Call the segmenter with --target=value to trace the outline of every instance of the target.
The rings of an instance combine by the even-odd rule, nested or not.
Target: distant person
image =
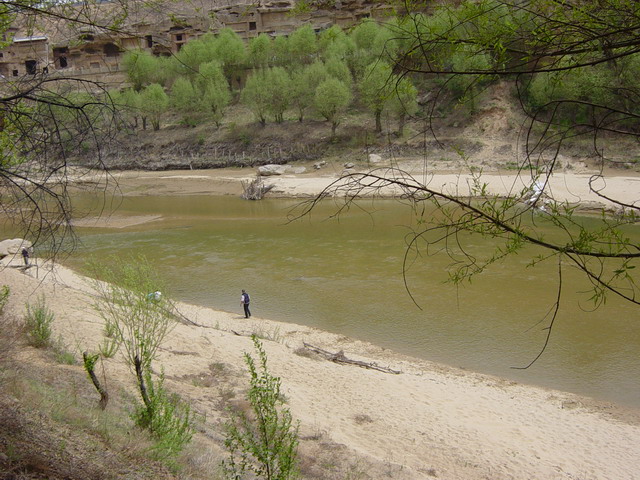
[[[29,265],[30,254],[28,249],[25,247],[23,247],[21,251],[21,252],[25,265]]]
[[[245,317],[245,318],[249,318],[251,317],[251,313],[249,308],[250,302],[250,297],[248,293],[243,289],[242,291],[241,298],[241,303],[244,309]]]
[[[162,293],[159,291],[154,291],[156,292],[149,293],[147,296],[147,300],[153,302],[153,303],[157,303],[161,300],[162,296]]]

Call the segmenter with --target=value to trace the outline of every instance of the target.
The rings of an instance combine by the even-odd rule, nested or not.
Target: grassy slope
[[[28,346],[19,320],[3,314],[0,319],[2,333],[0,340],[0,478],[9,479],[89,480],[125,478],[130,479],[157,479],[176,478],[167,467],[151,459],[148,452],[151,444],[146,435],[131,427],[125,406],[114,402],[105,413],[96,407],[96,394],[81,366],[58,363],[60,359],[70,357],[59,355],[60,347],[41,351]],[[114,395],[118,390],[118,386],[112,386]]]

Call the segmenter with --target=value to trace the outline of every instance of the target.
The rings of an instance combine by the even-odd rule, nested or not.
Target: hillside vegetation
[[[499,138],[498,145],[490,145],[485,157],[495,156],[497,147],[501,163],[515,162],[525,134],[559,136],[571,147],[567,153],[585,158],[598,156],[597,149],[573,138],[594,129],[602,119],[592,104],[606,104],[611,108],[632,107],[633,80],[640,71],[640,65],[635,56],[582,69],[510,77],[491,73],[508,59],[496,52],[492,54],[463,46],[432,48],[425,55],[442,73],[435,74],[413,73],[400,68],[421,32],[463,35],[464,22],[456,25],[471,6],[438,9],[435,14],[386,19],[385,23],[367,19],[346,32],[336,25],[317,34],[306,24],[287,37],[272,38],[263,34],[245,43],[229,28],[188,43],[173,57],[156,57],[145,51],[129,51],[124,59],[130,87],[108,93],[119,115],[117,143],[105,150],[104,163],[110,168],[201,168],[236,165],[241,166],[315,159],[326,156],[348,157],[366,152],[384,150],[403,155],[427,154],[438,158],[443,145],[468,156],[485,147],[480,139]],[[507,11],[495,17],[497,24],[507,26],[514,20]],[[631,120],[620,119],[616,128],[636,128]],[[628,167],[636,165],[636,156],[620,160]],[[600,139],[607,143],[607,129],[603,129]]]

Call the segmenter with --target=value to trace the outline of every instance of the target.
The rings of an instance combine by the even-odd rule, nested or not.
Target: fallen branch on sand
[[[183,324],[187,325],[191,325],[201,327],[205,327],[205,325],[198,324],[179,311],[175,304],[171,301],[169,301],[170,308],[165,308],[164,310],[169,316],[174,318],[177,321]]]
[[[397,374],[401,374],[401,371],[394,370],[388,367],[383,367],[373,363],[369,363],[361,361],[349,359],[347,358],[342,350],[336,353],[332,353],[307,343],[303,342],[304,347],[322,356],[330,361],[341,364],[347,364],[359,366],[363,368],[372,369],[386,373]]]

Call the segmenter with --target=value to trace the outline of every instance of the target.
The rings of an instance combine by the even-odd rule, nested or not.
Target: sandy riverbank
[[[122,195],[241,195],[242,183],[256,178],[256,168],[234,169],[164,171],[128,171],[112,173],[112,185],[117,185]],[[629,205],[640,201],[640,174],[620,170],[608,172],[606,176],[595,179],[596,171],[582,170],[556,173],[549,178],[545,193],[557,201],[581,205],[588,208],[601,206],[611,207],[612,203],[604,197],[614,198]],[[267,197],[295,197],[304,198],[316,196],[339,179],[345,170],[338,165],[331,165],[318,171],[308,166],[305,173],[263,177],[265,183],[274,186]],[[433,189],[450,194],[469,195],[472,180],[467,168],[430,169],[428,174],[423,173],[424,167],[420,161],[407,161],[394,166],[410,174]],[[502,195],[517,192],[532,185],[533,181],[528,174],[517,175],[514,171],[503,171],[485,168],[481,177],[481,183],[486,183],[488,193]],[[362,173],[374,170],[376,174],[384,173],[388,166],[380,165],[373,168],[363,166],[350,171]],[[397,192],[388,189],[379,193],[390,196]],[[598,191],[602,196],[597,195],[594,190]]]
[[[301,453],[308,472],[324,468],[326,473],[313,478],[476,479],[593,479],[630,480],[636,478],[640,457],[640,413],[560,392],[521,385],[488,376],[467,372],[400,355],[369,344],[303,326],[279,323],[261,318],[246,320],[239,314],[180,304],[181,312],[200,326],[178,325],[163,346],[156,368],[164,367],[170,388],[189,400],[198,413],[206,414],[206,424],[198,440],[204,447],[202,456],[220,449],[221,398],[233,391],[239,396],[245,384],[242,352],[251,351],[250,339],[243,335],[259,331],[278,340],[264,342],[272,373],[280,376],[293,416],[301,421]],[[55,333],[76,349],[95,349],[102,340],[103,322],[91,308],[91,291],[85,280],[66,268],[42,265],[23,273],[11,268],[0,269],[0,284],[9,284],[12,290],[10,307],[17,312],[42,292],[56,314]],[[403,372],[397,375],[329,362],[304,352],[303,341],[333,352],[342,350],[348,358],[374,363]],[[119,357],[106,362],[109,381],[130,384],[130,374]]]
[[[257,170],[252,168],[228,168],[226,169],[162,171],[133,171],[111,172],[107,178],[102,174],[88,174],[84,172],[76,177],[81,185],[99,186],[121,196],[224,195],[240,196],[243,191],[243,183],[255,179]],[[551,175],[545,188],[545,194],[558,202],[571,204],[586,212],[600,212],[602,208],[617,212],[620,206],[605,198],[615,199],[623,204],[631,205],[640,202],[640,175],[632,172],[623,175],[621,171],[609,172],[606,177],[594,179],[597,172],[583,169]],[[305,199],[315,197],[327,189],[333,189],[340,184],[340,177],[345,171],[340,165],[332,165],[316,171],[309,164],[305,173],[263,177],[265,184],[274,186],[265,198],[296,198]],[[410,174],[434,190],[462,196],[471,195],[470,190],[473,180],[466,167],[435,170],[428,174],[423,174],[422,162],[413,160],[402,162],[395,166]],[[480,177],[489,194],[505,196],[532,186],[532,179],[526,175],[518,175],[514,172],[489,169]],[[90,216],[73,220],[76,226],[123,228],[154,221],[159,217],[153,215],[124,217],[118,214],[117,209],[112,212],[103,211],[99,217]],[[398,194],[398,190],[388,188],[377,192],[380,196],[391,197]],[[388,174],[383,164],[372,170],[377,174]],[[372,168],[353,168],[353,172],[366,173]]]

